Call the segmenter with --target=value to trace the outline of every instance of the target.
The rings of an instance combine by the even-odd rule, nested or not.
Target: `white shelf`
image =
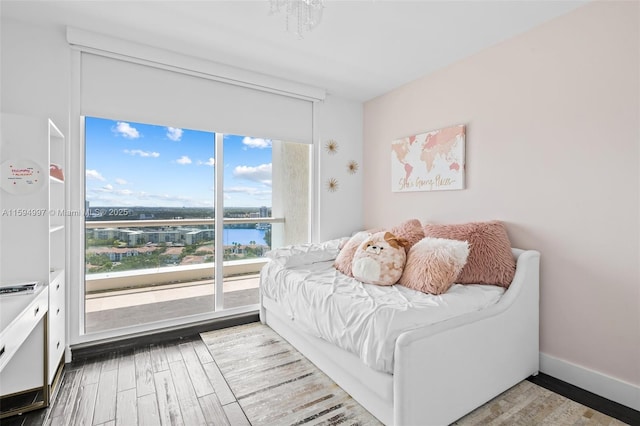
[[[66,229],[64,225],[54,225],[56,226],[51,226],[49,229],[49,233],[53,233],[58,231]]]
[[[65,269],[53,269],[49,274],[49,281],[50,285],[56,282],[59,278],[63,276],[64,270]]]
[[[6,341],[1,343],[16,350],[10,366],[0,371],[1,397],[43,386],[44,406],[48,405],[57,369],[63,359],[66,346],[66,281],[65,274],[67,246],[66,218],[66,182],[49,174],[50,164],[56,164],[63,172],[66,168],[67,143],[63,134],[52,121],[34,117],[2,113],[0,156],[4,159],[16,159],[34,164],[34,169],[46,173],[38,190],[18,192],[0,188],[0,201],[4,209],[24,210],[35,214],[19,216],[4,215],[0,218],[1,246],[0,269],[2,273],[2,283],[38,281],[43,283],[42,290],[36,292],[39,311],[29,315],[31,321],[38,320],[28,338],[22,341],[17,338],[17,334],[5,335]],[[27,294],[0,296],[1,325],[3,329],[10,324],[18,309],[33,298]],[[4,407],[0,412],[0,418],[8,414]],[[42,320],[42,312],[49,312],[46,321]],[[41,372],[36,374],[35,369],[28,366],[38,366]]]
[[[48,376],[47,383],[49,387],[53,387],[56,379],[57,368],[64,356],[66,344],[66,320],[65,316],[66,308],[66,288],[65,269],[67,248],[66,243],[66,218],[63,213],[66,207],[66,195],[65,180],[49,175],[48,209],[49,231],[48,260],[47,269],[49,273],[49,308],[50,312],[48,324]],[[66,169],[66,142],[63,134],[51,120],[48,120],[48,148],[49,154],[47,165],[55,164],[60,168],[63,176]]]
[[[26,211],[26,215],[3,215],[0,219],[1,247],[0,268],[2,272],[2,284],[15,282],[38,281],[44,284],[34,294],[38,305],[25,316],[20,309],[29,309],[34,296],[27,294],[13,294],[0,296],[0,329],[32,330],[26,340],[23,332],[0,333],[5,341],[0,342],[0,347],[12,348],[13,356],[9,365],[0,372],[0,397],[33,389],[42,386],[44,401],[40,401],[40,406],[49,404],[49,398],[67,345],[66,336],[66,288],[65,269],[67,261],[66,200],[66,189],[65,181],[49,174],[50,165],[55,163],[63,172],[66,168],[67,145],[64,135],[52,121],[36,117],[2,113],[2,119],[0,155],[3,159],[21,161],[46,174],[40,181],[40,186],[31,191],[12,191],[5,186],[0,189],[0,202],[7,211]],[[14,327],[12,323],[29,319],[29,327],[21,325]],[[2,408],[0,418],[13,413]],[[43,312],[49,312],[45,322]],[[39,365],[40,373],[34,367]]]

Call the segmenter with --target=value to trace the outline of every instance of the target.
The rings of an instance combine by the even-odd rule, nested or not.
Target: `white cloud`
[[[225,203],[229,206],[238,207],[254,206],[258,203],[264,205],[271,205],[272,197],[272,192],[270,188],[266,188],[246,186],[235,186],[226,188],[225,189],[223,194]]]
[[[187,156],[183,156],[175,161],[178,162],[176,163],[183,165],[191,164],[192,162],[192,160]]]
[[[257,189],[252,187],[245,187],[237,186],[235,187],[229,187],[224,189],[225,194],[226,193],[248,193],[254,191],[258,190]]]
[[[98,188],[93,188],[87,191],[87,192],[100,193],[110,193],[113,191],[105,187],[100,187]]]
[[[226,197],[229,194],[245,194],[253,196],[264,195],[268,195],[273,192],[270,190],[262,190],[258,188],[252,187],[237,186],[233,187],[225,188],[224,193]]]
[[[88,188],[87,193],[87,199],[93,206],[106,205],[129,206],[135,206],[144,205],[152,207],[160,206],[165,207],[169,206],[174,207],[212,207],[212,201],[209,199],[199,199],[186,196],[177,195],[149,193],[144,191],[134,192],[128,189],[122,190],[109,190],[104,187]]]
[[[250,148],[258,148],[260,149],[269,148],[272,146],[272,142],[270,139],[254,138],[248,137],[244,137],[242,143],[246,146]]]
[[[142,200],[159,200],[161,206],[166,206],[170,205],[174,206],[207,207],[212,205],[210,200],[205,201],[186,196],[166,194],[157,194],[141,192],[142,193],[137,194],[138,198]]]
[[[110,184],[108,184],[101,187],[91,188],[87,190],[88,194],[89,192],[96,193],[106,193],[120,195],[129,195],[134,193],[131,190],[125,189],[124,190],[120,189],[114,189],[114,187]]]
[[[240,178],[269,185],[271,184],[272,172],[272,162],[267,164],[263,164],[255,167],[251,166],[236,166],[233,172],[233,176]]]
[[[160,156],[161,155],[157,152],[145,151],[137,149],[135,150],[131,150],[125,149],[124,152],[133,156],[138,155],[142,157],[151,157],[156,158]]]
[[[86,178],[89,179],[104,181],[105,181],[105,179],[97,170],[93,170],[87,169],[86,172]]]
[[[129,183],[124,179],[120,178],[116,178],[118,179],[115,179],[115,182],[120,185],[126,185]]]
[[[213,166],[215,165],[215,159],[212,157],[205,161],[207,162],[199,160],[198,163],[198,165],[202,165]]]
[[[112,129],[113,132],[127,139],[136,139],[140,137],[138,130],[133,127],[128,123],[124,122],[117,122],[116,126]]]
[[[169,139],[175,141],[180,141],[183,133],[183,130],[179,128],[169,127],[167,127],[167,134],[166,134]]]

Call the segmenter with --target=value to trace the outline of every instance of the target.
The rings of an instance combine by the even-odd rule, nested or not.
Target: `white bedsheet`
[[[462,314],[482,309],[497,302],[505,291],[501,287],[485,285],[466,285],[454,284],[448,292],[440,296],[426,294],[400,286],[379,286],[361,283],[337,271],[332,260],[286,267],[282,263],[271,261],[262,268],[260,287],[263,295],[279,303],[285,310],[285,314],[291,318],[305,331],[330,342],[359,356],[365,364],[376,370],[392,373],[395,342],[399,335],[404,331],[445,320]]]

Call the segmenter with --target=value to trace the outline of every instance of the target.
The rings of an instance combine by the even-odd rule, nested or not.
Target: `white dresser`
[[[6,399],[28,392],[39,391],[40,396],[37,401],[25,406],[13,407],[9,404],[3,404],[3,410],[0,414],[0,418],[46,406],[49,402],[48,365],[47,353],[48,337],[47,325],[49,301],[49,287],[42,285],[31,294],[18,294],[0,295],[0,394]]]

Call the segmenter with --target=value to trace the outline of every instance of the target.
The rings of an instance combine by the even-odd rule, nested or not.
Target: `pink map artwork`
[[[391,158],[392,180],[392,189],[395,192],[443,190],[464,189],[464,165],[465,125],[457,125],[399,139],[392,142]]]

